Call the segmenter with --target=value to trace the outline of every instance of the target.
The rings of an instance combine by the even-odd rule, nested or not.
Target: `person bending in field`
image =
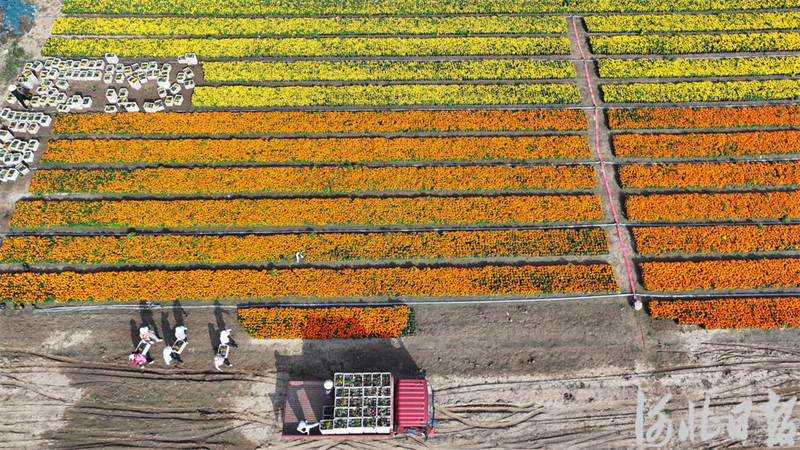
[[[133,364],[141,369],[144,369],[144,365],[151,364],[155,361],[148,361],[147,357],[141,353],[137,351],[130,354],[129,359]]]
[[[23,92],[22,90],[15,85],[11,84],[9,88],[10,93],[14,96],[25,109],[29,109],[28,103],[30,104],[31,97]]]

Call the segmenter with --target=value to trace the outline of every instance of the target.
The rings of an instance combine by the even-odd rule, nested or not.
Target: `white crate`
[[[145,102],[143,105],[144,111],[147,113],[153,113],[157,112],[156,106],[154,103],[150,102]]]
[[[133,89],[137,90],[141,89],[141,84],[136,76],[132,76],[128,78],[128,81],[130,85]]]
[[[114,78],[114,82],[117,84],[123,84],[125,80],[125,78],[124,74],[120,73],[117,73]]]
[[[90,97],[83,97],[82,102],[82,108],[84,109],[88,109],[91,107],[93,103],[93,99]]]
[[[14,168],[11,168],[7,170],[5,178],[6,181],[12,181],[16,180],[19,176],[20,172]]]
[[[65,80],[60,80],[55,83],[55,84],[58,89],[66,90],[70,87],[68,82]]]
[[[187,89],[193,89],[195,86],[195,84],[193,80],[187,80],[184,86],[186,90]]]
[[[162,76],[157,79],[157,83],[159,87],[166,88],[164,89],[169,88],[171,83],[169,81],[168,77]]]
[[[89,60],[87,59],[83,59],[79,61],[79,68],[84,69],[88,68],[89,62]]]
[[[7,166],[14,166],[21,163],[22,161],[22,154],[20,153],[7,153],[3,158],[3,164]]]
[[[127,112],[138,112],[141,110],[136,102],[126,102],[125,104],[125,108]]]
[[[17,99],[13,95],[9,93],[6,97],[6,101],[10,104],[14,104],[17,103]]]
[[[116,104],[118,100],[117,92],[113,89],[108,89],[105,94],[106,100],[107,98],[108,103],[112,104]]]
[[[112,52],[107,52],[109,53],[105,53],[104,57],[106,61],[110,64],[115,64],[119,63],[119,59],[116,53]]]
[[[86,81],[90,80],[90,74],[88,70],[81,70],[79,73],[78,78],[79,80]]]
[[[157,92],[160,98],[164,98],[167,96],[167,92],[165,88],[159,87],[157,90]]]
[[[160,100],[155,100],[154,102],[156,109],[157,112],[161,112],[165,111],[164,101],[163,103],[163,101],[159,99]]]
[[[65,93],[60,93],[56,96],[55,101],[55,103],[58,104],[63,104],[67,102],[67,97]]]
[[[194,73],[191,68],[187,67],[183,69],[182,73],[185,75],[186,79],[193,79],[194,77]]]
[[[182,95],[176,95],[174,96],[173,105],[176,106],[181,106],[183,102],[183,98],[184,99]]]
[[[198,63],[198,59],[196,54],[194,53],[189,53],[185,54],[186,64],[191,66],[193,65],[197,65]]]
[[[25,175],[30,172],[30,169],[24,164],[19,164],[14,167],[21,175]]]
[[[65,104],[61,104],[57,106],[56,111],[60,113],[66,113],[70,112],[71,108],[69,105]]]
[[[39,132],[40,126],[38,123],[32,122],[34,123],[28,123],[27,127],[26,132],[30,134],[35,134]]]
[[[43,115],[38,121],[41,126],[43,127],[47,127],[51,125],[52,121],[52,117],[48,115]]]
[[[179,55],[177,59],[178,64],[186,64],[186,56],[184,55]]]
[[[1,110],[0,111],[0,119],[7,120],[12,112],[12,110],[11,109],[6,107]]]
[[[0,130],[0,141],[4,142],[8,142],[13,141],[14,137],[12,133],[6,130]]]
[[[172,96],[166,96],[164,99],[164,103],[166,107],[172,107],[174,104],[174,97]]]
[[[177,94],[181,90],[181,86],[178,83],[174,83],[169,87],[169,91],[173,94]]]
[[[106,84],[110,85],[113,81],[113,77],[112,73],[105,73],[103,77],[103,82]]]
[[[22,161],[26,163],[29,163],[33,162],[34,158],[34,153],[29,151],[25,151],[23,152],[22,153]]]
[[[176,77],[176,81],[182,84],[186,81],[186,77],[184,73],[183,72],[179,72]]]
[[[26,147],[25,150],[28,151],[36,152],[39,148],[40,144],[38,140],[30,140],[26,143]]]

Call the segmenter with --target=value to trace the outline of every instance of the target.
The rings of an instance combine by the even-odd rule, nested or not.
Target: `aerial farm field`
[[[0,196],[0,448],[462,449],[795,448],[800,289],[800,0],[282,0],[34,0],[34,19],[18,33],[0,37],[0,64],[31,97],[30,111],[2,85]],[[324,380],[340,369],[427,377],[434,390],[438,427],[430,438],[399,436],[388,439],[282,439],[285,388],[288,380]],[[139,369],[127,360],[144,324],[172,345],[176,325],[189,327],[183,366],[166,365],[156,344],[153,364]],[[229,329],[237,345],[223,374],[213,367],[221,330]]]

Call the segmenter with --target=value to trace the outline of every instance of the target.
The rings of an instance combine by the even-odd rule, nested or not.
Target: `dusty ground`
[[[1,448],[304,448],[526,448],[637,448],[635,423],[638,391],[646,393],[645,413],[669,392],[666,417],[675,423],[669,448],[761,447],[767,440],[766,416],[758,409],[772,389],[784,403],[799,390],[796,379],[798,330],[764,331],[707,331],[653,320],[616,300],[572,301],[494,305],[417,306],[420,335],[399,340],[257,341],[249,338],[236,323],[235,310],[211,304],[199,309],[178,303],[142,309],[50,312],[5,308],[0,316],[0,403],[3,415]],[[347,370],[388,370],[412,376],[424,369],[435,390],[439,428],[428,442],[402,437],[385,441],[287,440],[279,436],[284,385],[287,379],[326,379],[342,363]],[[143,371],[127,362],[139,325],[148,324],[169,342],[174,338],[171,331],[180,322],[189,328],[189,347],[184,353],[185,367],[167,367],[160,355],[163,344],[156,344],[152,352],[156,362]],[[726,423],[730,409],[742,401],[754,400],[747,441],[729,439],[726,428],[713,439],[700,440],[701,407],[706,396],[710,398],[710,414]],[[234,366],[224,373],[215,372],[212,360],[219,328],[232,327],[238,347],[230,358]],[[695,402],[696,441],[679,444],[678,421],[688,418],[688,401]],[[644,442],[660,442],[666,434],[653,434],[654,441],[647,441],[647,431],[658,419],[648,417],[644,421]]]

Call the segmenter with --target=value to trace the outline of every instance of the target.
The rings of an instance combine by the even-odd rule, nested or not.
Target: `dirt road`
[[[780,396],[781,406],[797,392],[797,330],[740,332],[712,331],[655,321],[628,308],[622,301],[612,299],[525,304],[417,306],[420,335],[402,340],[258,341],[250,339],[236,323],[235,310],[220,305],[170,304],[143,309],[49,312],[5,309],[0,317],[2,360],[0,396],[3,402],[2,448],[292,448],[308,449],[325,448],[636,448],[637,391],[645,392],[643,443],[659,443],[666,435],[666,428],[649,442],[648,433],[659,417],[646,415],[667,393],[673,395],[662,412],[674,423],[669,448],[745,448],[767,442],[766,415],[757,408],[766,403],[769,389]],[[287,379],[325,379],[342,363],[347,370],[390,370],[405,376],[425,370],[434,387],[439,427],[428,442],[402,437],[389,440],[285,440],[279,436],[284,385]],[[167,367],[161,357],[162,343],[153,348],[155,363],[140,371],[126,361],[141,323],[147,323],[169,342],[177,323],[190,328],[184,367]],[[755,402],[750,416],[748,441],[730,439],[724,426],[715,437],[701,441],[700,424],[704,397],[710,397],[710,414],[725,424],[731,408],[748,399]],[[220,374],[213,367],[214,342],[220,328],[232,328],[238,347],[231,356],[233,367]],[[695,402],[696,441],[679,442],[679,421],[688,417],[688,401]]]

